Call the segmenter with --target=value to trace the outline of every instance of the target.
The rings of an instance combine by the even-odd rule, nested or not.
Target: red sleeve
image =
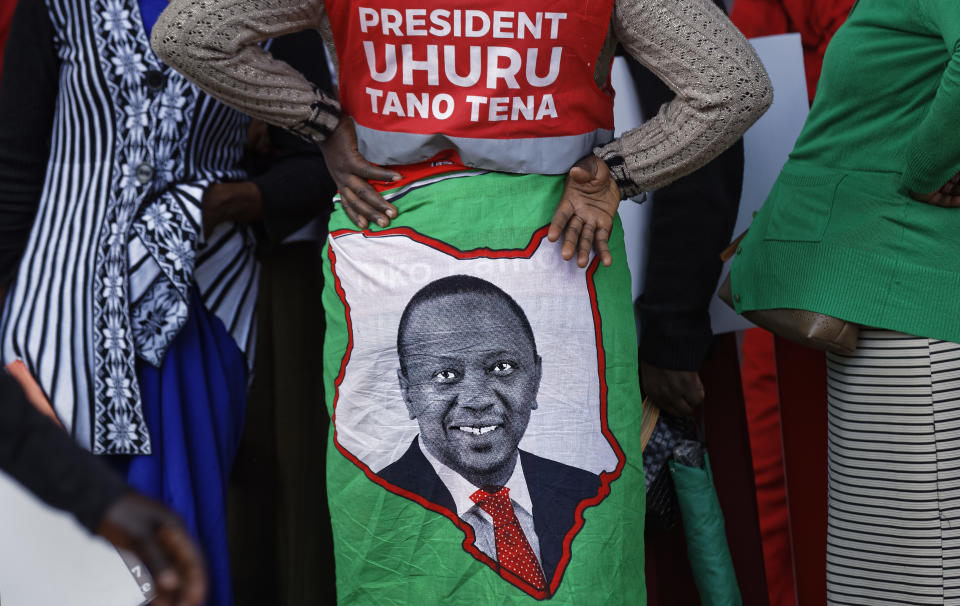
[[[801,3],[807,7],[808,14],[804,16],[808,32],[804,34],[805,60],[810,97],[812,101],[821,70],[825,51],[830,41],[837,30],[845,21],[856,0],[807,0]]]
[[[730,16],[731,20],[747,38],[779,34],[789,32],[787,14],[780,0],[735,0]]]
[[[825,50],[831,38],[846,18],[856,0],[735,0],[730,18],[747,38],[793,32],[801,33],[809,96],[812,101],[820,74]]]
[[[3,49],[4,49],[12,18],[17,2],[15,0],[7,2],[0,2],[0,69],[2,69]]]

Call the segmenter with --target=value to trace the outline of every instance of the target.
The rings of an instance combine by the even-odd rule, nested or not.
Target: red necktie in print
[[[509,488],[503,487],[493,495],[483,490],[478,490],[470,496],[471,500],[492,517],[495,536],[495,545],[499,565],[515,574],[535,588],[542,591],[546,589],[546,581],[540,565],[526,537],[515,513],[509,493]]]

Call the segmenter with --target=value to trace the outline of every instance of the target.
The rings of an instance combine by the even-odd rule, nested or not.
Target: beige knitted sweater
[[[651,69],[678,94],[676,98],[643,124],[594,152],[606,161],[625,196],[656,189],[704,165],[738,139],[772,102],[772,85],[754,50],[727,18],[710,0],[616,0],[610,37],[598,62],[598,82],[602,84],[609,75],[604,71],[617,41],[638,61]],[[339,105],[332,94],[318,90],[288,64],[275,60],[257,44],[261,41],[308,28],[318,28],[332,49],[332,36],[322,0],[172,0],[154,27],[151,42],[158,56],[212,96],[252,116],[320,142],[332,131],[339,119]]]

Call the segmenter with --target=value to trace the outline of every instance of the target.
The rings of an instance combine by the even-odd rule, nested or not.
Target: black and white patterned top
[[[253,348],[258,265],[253,255],[253,238],[249,228],[223,224],[203,243],[200,204],[204,189],[213,182],[245,179],[245,173],[236,167],[243,151],[248,118],[214,101],[160,62],[150,48],[135,0],[20,0],[23,5],[43,5],[56,56],[57,84],[48,159],[36,217],[0,322],[0,360],[23,359],[76,439],[95,453],[142,454],[151,452],[150,437],[144,422],[135,371],[136,357],[157,366],[187,317],[189,290],[195,282],[208,309],[220,318],[249,359]]]

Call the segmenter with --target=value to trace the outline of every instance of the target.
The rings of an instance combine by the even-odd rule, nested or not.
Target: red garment
[[[537,2],[527,5],[506,0],[475,0],[469,9],[448,9],[440,0],[423,0],[416,8],[396,9],[354,0],[325,0],[339,60],[341,107],[355,121],[360,152],[372,163],[403,166],[423,162],[450,148],[468,166],[521,173],[562,174],[593,148],[608,141],[613,131],[613,92],[597,86],[595,79],[596,63],[607,37],[614,0],[553,0],[546,12]]]
[[[3,52],[16,4],[16,0],[0,0],[0,72],[2,72],[2,68]]]
[[[750,328],[743,333],[741,364],[741,375],[753,466],[759,525],[770,606],[792,606],[796,604],[781,428],[780,421],[778,381],[776,372],[774,338],[772,334],[760,328]]]
[[[747,38],[794,32],[801,33],[809,97],[812,103],[821,70],[825,49],[835,32],[845,20],[856,0],[735,0],[731,14],[731,20]]]

